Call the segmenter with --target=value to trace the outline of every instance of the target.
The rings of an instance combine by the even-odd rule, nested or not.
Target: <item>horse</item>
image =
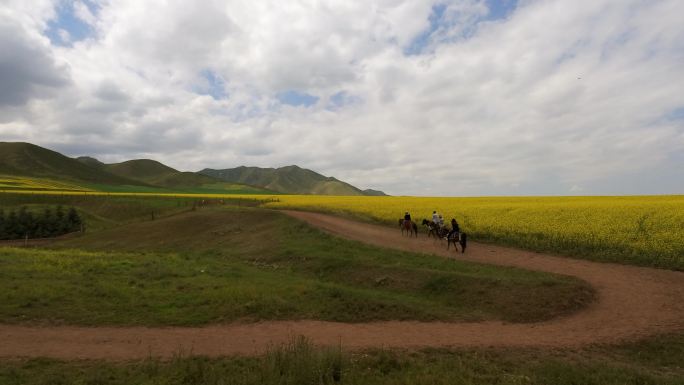
[[[406,234],[410,236],[415,235],[415,237],[419,237],[418,236],[417,226],[415,222],[407,220],[401,218],[398,223],[403,235],[405,231],[407,233]]]
[[[449,230],[447,227],[435,225],[436,226],[435,233],[438,239],[442,239],[446,238],[449,232]]]
[[[423,218],[422,225],[426,226],[428,233],[427,232],[428,237],[435,236],[433,237],[438,238],[438,226],[432,221]]]
[[[454,245],[455,250],[458,251],[457,242],[461,245],[462,253],[464,253],[466,248],[467,242],[467,233],[461,232],[460,233],[456,233],[447,239],[447,250],[449,250],[451,244],[453,243]]]

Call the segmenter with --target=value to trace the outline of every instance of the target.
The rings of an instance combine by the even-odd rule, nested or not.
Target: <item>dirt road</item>
[[[0,357],[39,356],[67,359],[98,359],[121,360],[144,358],[150,356],[169,357],[180,351],[212,356],[261,353],[271,344],[285,342],[293,335],[305,335],[320,344],[341,344],[346,348],[389,347],[414,348],[430,346],[510,346],[573,347],[594,343],[607,343],[675,331],[684,331],[684,273],[571,259],[470,242],[466,254],[447,252],[443,244],[426,238],[412,239],[402,236],[398,230],[315,213],[299,212],[285,212],[293,217],[341,237],[388,248],[434,254],[471,261],[575,276],[590,283],[598,293],[598,300],[589,307],[570,316],[541,323],[527,324],[509,324],[498,322],[459,323],[425,322],[381,322],[354,324],[314,321],[274,321],[251,324],[231,324],[192,328],[96,327],[33,327],[0,325]]]

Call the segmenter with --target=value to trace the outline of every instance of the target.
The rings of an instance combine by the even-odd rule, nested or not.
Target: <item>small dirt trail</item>
[[[63,359],[96,359],[119,360],[139,359],[154,356],[168,358],[179,352],[210,356],[259,354],[273,344],[285,342],[293,335],[305,335],[318,344],[342,344],[345,348],[356,349],[375,347],[417,348],[422,347],[478,347],[495,346],[518,347],[575,347],[593,343],[611,343],[657,334],[684,330],[684,273],[662,270],[578,260],[470,242],[466,254],[445,250],[444,244],[423,237],[416,239],[402,236],[398,230],[317,213],[285,211],[291,216],[338,236],[392,249],[434,254],[457,259],[569,275],[585,280],[594,287],[598,295],[597,301],[587,308],[567,317],[533,324],[510,324],[499,322],[453,323],[437,322],[401,322],[397,321],[351,324],[317,321],[273,321],[250,324],[215,325],[197,328],[95,327],[37,327],[0,325],[0,357],[51,357]]]

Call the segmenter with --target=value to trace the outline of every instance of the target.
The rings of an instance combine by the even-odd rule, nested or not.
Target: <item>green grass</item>
[[[0,194],[0,206],[6,211],[26,207],[32,211],[41,210],[47,207],[54,207],[59,204],[65,207],[76,207],[83,218],[88,232],[108,228],[130,222],[163,217],[185,211],[191,210],[194,200],[190,199],[172,199],[156,197],[119,197],[76,195],[52,195]]]
[[[186,197],[163,197],[152,195],[135,196],[77,195],[68,194],[58,195],[28,194],[0,194],[0,206],[6,211],[26,207],[30,210],[40,210],[58,205],[65,207],[75,207],[85,220],[87,231],[96,231],[133,222],[162,218],[184,212],[191,211],[195,206],[199,207],[202,198]],[[222,199],[203,199],[211,205],[234,205],[247,207],[258,206],[261,202],[256,199],[234,199],[227,197]]]
[[[315,319],[352,322],[398,319],[437,320],[476,320],[495,319],[513,322],[529,322],[548,319],[575,311],[593,300],[593,292],[582,282],[568,277],[454,261],[436,257],[391,251],[331,237],[279,213],[256,208],[212,207],[110,228],[58,243],[59,250],[0,249],[0,321],[17,323],[29,321],[94,325],[103,324],[132,325],[192,325],[240,320],[289,319]],[[112,216],[125,215],[117,210],[99,210]]]
[[[344,351],[339,347],[325,348],[315,347],[302,338],[295,338],[288,344],[271,348],[266,354],[258,357],[211,358],[197,357],[180,353],[172,360],[165,362],[153,359],[124,363],[110,363],[99,361],[85,361],[67,362],[43,359],[0,361],[0,385],[77,384],[178,384],[213,385],[224,384],[247,385],[289,384],[294,385],[334,384],[395,385],[407,384],[416,385],[487,385],[491,384],[514,385],[611,385],[684,384],[684,334],[657,337],[619,346],[597,346],[579,350],[553,351],[538,349],[469,349],[455,350],[431,349],[420,351],[392,351],[377,349],[353,353]]]

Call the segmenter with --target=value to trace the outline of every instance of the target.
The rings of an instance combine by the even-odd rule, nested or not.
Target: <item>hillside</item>
[[[178,171],[161,163],[160,162],[148,159],[137,159],[116,163],[103,165],[104,169],[113,174],[143,182],[152,182],[156,180],[179,172]]]
[[[197,173],[191,172],[182,172],[151,159],[138,159],[112,164],[103,164],[104,169],[116,175],[148,184],[159,187],[180,189],[195,188],[211,189],[216,191],[229,190],[255,190],[251,193],[257,193],[270,194],[272,191],[261,189],[250,189],[246,186],[226,183],[218,179]]]
[[[206,184],[211,184],[220,182],[213,178],[195,173],[189,172],[182,172],[165,165],[157,161],[148,159],[138,159],[117,163],[104,165],[104,169],[116,175],[160,187],[199,187]]]
[[[200,170],[201,174],[213,177],[227,182],[242,183],[261,187],[283,193],[294,194],[337,195],[356,196],[371,195],[347,183],[340,181],[335,178],[324,176],[313,171],[293,165],[279,168],[265,168],[240,166],[236,168],[219,170],[211,169]]]
[[[94,168],[101,169],[105,167],[105,166],[106,165],[97,159],[90,157],[86,156],[82,156],[75,159],[78,160],[78,161]]]
[[[21,189],[25,186],[41,186],[59,181],[70,184],[70,189],[112,191],[142,191],[170,189],[174,191],[197,193],[218,193],[271,194],[276,193],[330,195],[380,195],[384,193],[371,190],[363,191],[351,185],[331,177],[326,177],[313,171],[294,166],[264,169],[253,167],[239,167],[234,169],[218,170],[205,169],[198,173],[192,172],[182,172],[151,159],[139,159],[109,164],[104,163],[95,158],[86,156],[71,158],[54,151],[30,143],[14,142],[0,142],[0,176],[6,177],[3,186],[8,189]],[[17,182],[16,177],[32,178],[34,182]]]
[[[18,176],[45,178],[63,180],[115,185],[136,184],[136,182],[120,176],[112,174],[104,170],[100,170],[83,162],[33,144],[20,142],[0,142],[0,174]]]
[[[369,196],[388,196],[387,194],[382,191],[378,190],[370,189],[365,189],[367,190],[363,190],[364,195]]]

